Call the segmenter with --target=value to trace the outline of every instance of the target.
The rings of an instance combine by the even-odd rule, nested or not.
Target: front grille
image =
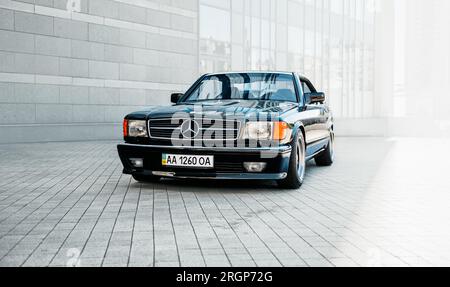
[[[240,131],[240,121],[236,120],[210,119],[205,118],[200,120],[196,119],[173,119],[167,118],[165,119],[151,119],[148,124],[149,128],[149,134],[151,139],[170,140],[191,140],[214,141],[229,141],[238,139]],[[197,136],[193,138],[187,138],[182,135],[182,125],[187,120],[194,120],[198,123],[200,130]]]
[[[215,171],[221,173],[241,173],[245,172],[243,166],[243,164],[238,162],[216,162],[215,165]]]

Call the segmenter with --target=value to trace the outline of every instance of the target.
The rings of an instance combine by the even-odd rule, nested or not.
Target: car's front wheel
[[[306,167],[305,152],[306,154],[305,141],[303,134],[299,131],[296,138],[293,142],[292,151],[289,163],[289,169],[287,177],[285,179],[278,181],[279,186],[283,188],[290,189],[296,189],[300,188],[303,183],[305,174]]]
[[[156,176],[152,176],[140,175],[133,174],[132,176],[136,181],[141,182],[153,183],[158,182],[161,178]]]

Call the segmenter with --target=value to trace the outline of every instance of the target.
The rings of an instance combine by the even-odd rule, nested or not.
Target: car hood
[[[134,113],[129,116],[134,117],[149,119],[156,118],[170,118],[175,115],[181,117],[186,116],[184,117],[195,115],[195,116],[216,117],[229,117],[246,118],[262,116],[264,114],[277,114],[280,116],[298,107],[298,103],[271,101],[231,100],[227,100],[225,101],[216,101],[198,102],[194,104],[179,104],[171,106],[157,107],[153,107],[146,110]]]

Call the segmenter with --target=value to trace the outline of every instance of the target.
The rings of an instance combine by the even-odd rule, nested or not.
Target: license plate
[[[198,168],[214,168],[214,156],[208,156],[186,155],[163,154],[162,154],[162,166],[175,167]]]

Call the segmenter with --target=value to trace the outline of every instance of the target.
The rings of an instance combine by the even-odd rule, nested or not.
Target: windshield
[[[183,102],[194,102],[220,100],[252,100],[275,101],[297,102],[296,94],[293,75],[287,74],[265,73],[243,73],[239,74],[225,74],[206,76],[199,85],[193,92],[186,96]]]

